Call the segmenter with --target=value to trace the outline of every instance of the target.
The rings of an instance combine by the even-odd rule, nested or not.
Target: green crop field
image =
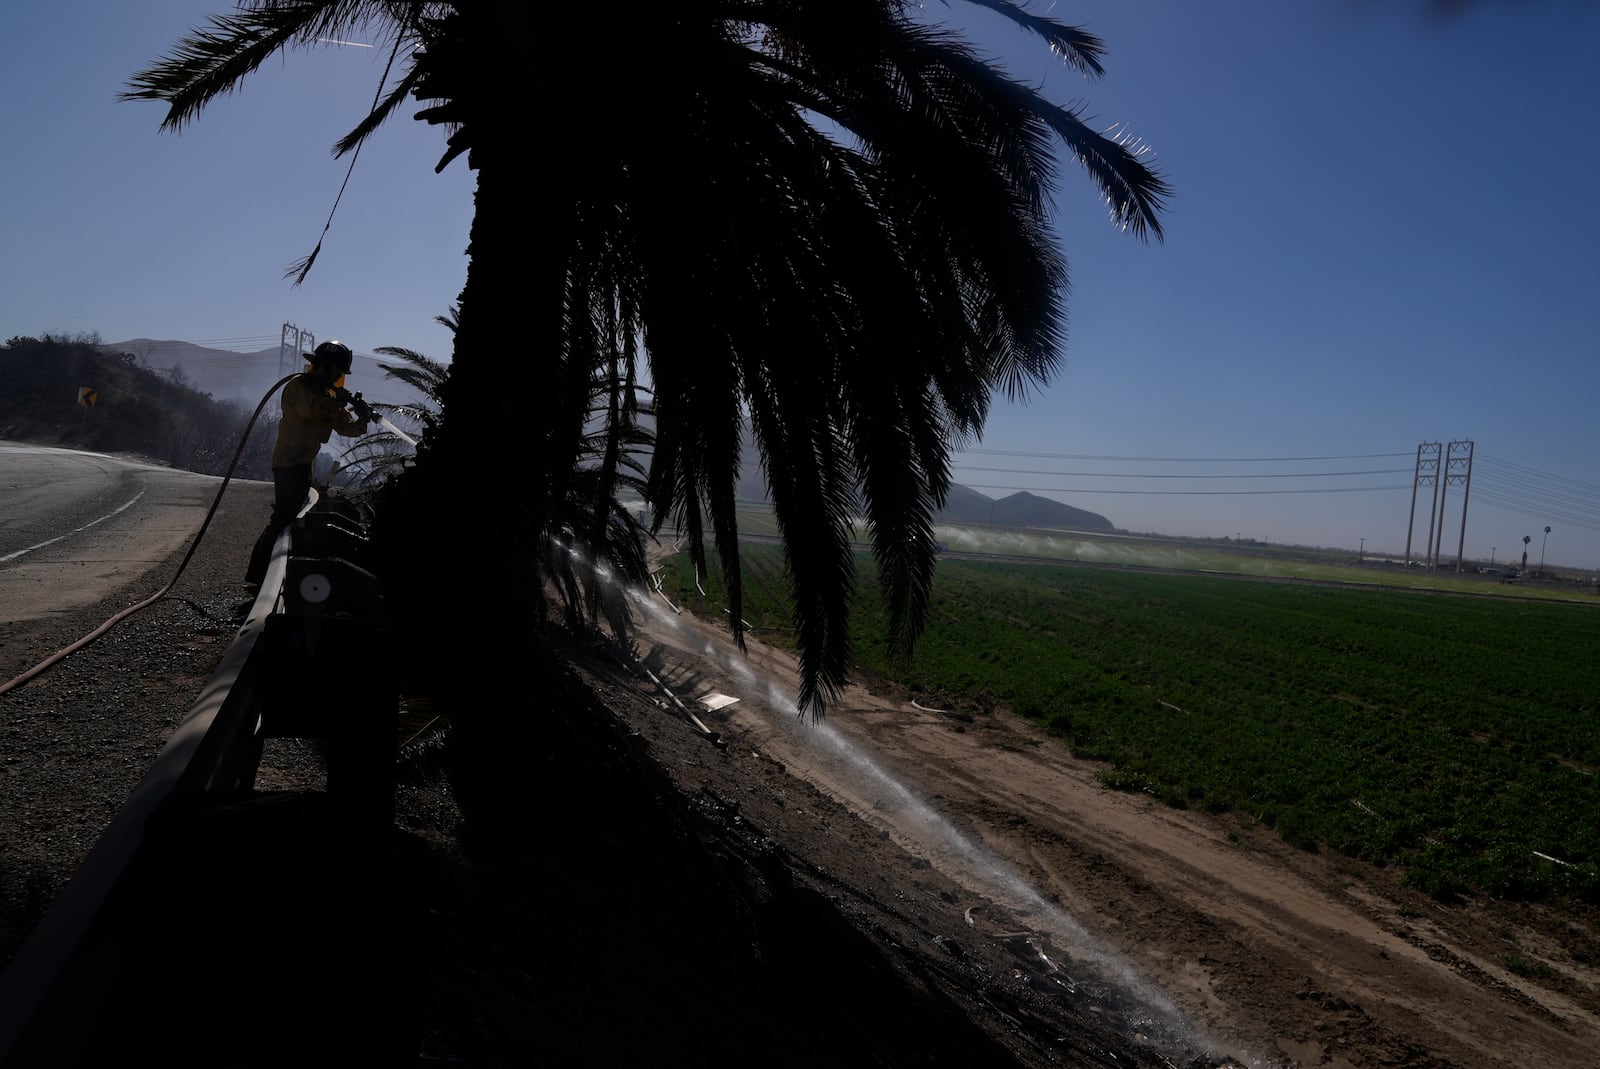
[[[1105,762],[1107,787],[1146,791],[1172,805],[1248,814],[1274,827],[1291,844],[1403,867],[1409,882],[1441,898],[1470,889],[1522,900],[1571,896],[1600,902],[1600,608],[1591,603],[1545,602],[1068,566],[940,560],[930,624],[909,664],[893,664],[885,653],[884,614],[870,582],[870,557],[861,556],[864,579],[852,629],[857,664],[907,685],[928,703],[952,700],[998,702],[1049,727],[1079,756]],[[781,645],[788,625],[781,553],[775,546],[746,545],[746,620]],[[723,612],[715,577],[702,577],[703,600],[681,555],[663,577],[669,596],[709,615]]]

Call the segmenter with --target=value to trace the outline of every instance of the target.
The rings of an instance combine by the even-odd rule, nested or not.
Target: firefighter
[[[289,379],[282,389],[280,422],[271,459],[274,487],[274,499],[270,520],[254,545],[245,578],[252,600],[266,574],[273,546],[281,531],[292,522],[303,506],[312,482],[312,463],[333,432],[350,438],[364,434],[373,414],[359,396],[350,394],[342,387],[354,361],[351,349],[338,340],[320,343],[313,352],[305,354],[310,370]],[[239,608],[248,609],[249,601]]]

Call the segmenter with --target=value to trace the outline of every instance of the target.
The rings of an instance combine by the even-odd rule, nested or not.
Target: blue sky
[[[1418,445],[1472,441],[1474,471],[1464,550],[1469,558],[1515,558],[1531,534],[1530,561],[1600,569],[1600,343],[1596,342],[1600,152],[1592,133],[1600,96],[1591,43],[1600,37],[1600,6],[1579,0],[1479,0],[1442,19],[1425,0],[1120,0],[1056,3],[1050,13],[1105,38],[1107,77],[1089,83],[1003,24],[929,0],[930,16],[964,18],[976,45],[1057,103],[1079,102],[1096,126],[1128,125],[1175,187],[1163,243],[1146,245],[1113,229],[1088,180],[1064,163],[1055,218],[1072,270],[1066,362],[1053,384],[1023,405],[996,404],[982,441],[961,456],[956,480],[998,497],[1024,487],[1103,514],[1124,529],[1338,546],[1397,555],[1405,549]],[[463,282],[473,180],[460,161],[436,176],[442,134],[406,118],[391,123],[365,146],[311,277],[296,290],[281,275],[316,243],[347,169],[328,150],[370,103],[385,59],[376,48],[332,47],[274,63],[179,134],[157,134],[161,107],[115,101],[127,77],[224,4],[208,0],[23,0],[9,8],[0,49],[9,212],[0,267],[0,335],[97,332],[108,342],[148,336],[247,351],[275,345],[286,321],[365,352],[389,344],[447,357],[450,335],[432,320],[451,306]],[[1460,535],[1460,483],[1447,487],[1443,541],[1451,559]],[[1422,488],[1412,552],[1421,555],[1433,489]]]

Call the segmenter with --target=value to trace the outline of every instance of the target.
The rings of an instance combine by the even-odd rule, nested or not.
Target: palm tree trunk
[[[459,323],[449,375],[441,390],[442,414],[438,428],[426,441],[415,468],[397,487],[398,499],[387,535],[392,566],[408,576],[399,586],[411,594],[430,633],[423,640],[438,647],[454,679],[495,681],[484,693],[463,697],[472,709],[458,720],[483,719],[507,665],[516,665],[542,613],[537,544],[565,487],[573,462],[572,405],[563,404],[572,370],[562,358],[563,278],[568,226],[540,210],[532,168],[516,159],[485,156],[476,159],[478,182],[467,279],[459,299]]]

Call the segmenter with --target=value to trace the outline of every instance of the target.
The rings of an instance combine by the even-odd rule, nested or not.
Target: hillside
[[[172,378],[217,398],[243,403],[253,408],[282,375],[303,370],[300,361],[281,362],[278,347],[247,353],[207,348],[183,341],[139,338],[104,345],[106,351],[131,353],[137,365]],[[356,353],[347,387],[373,403],[403,404],[416,402],[415,394],[409,387],[388,377],[380,363],[397,364],[401,361]]]
[[[142,366],[132,354],[85,340],[16,337],[0,350],[0,438],[108,452],[134,453],[175,468],[221,475],[239,449],[238,437],[252,410],[240,401],[215,396],[178,376]],[[263,419],[256,425],[233,473],[241,478],[270,478],[271,422]]]
[[[953,484],[950,489],[944,507],[935,516],[936,522],[990,526],[1055,528],[1082,531],[1111,531],[1116,529],[1114,524],[1104,516],[1024,491],[997,500],[969,487]],[[741,472],[735,494],[742,500],[767,501],[767,489],[761,472],[758,453],[753,440],[747,433],[742,443]]]
[[[996,500],[964,486],[954,486],[938,518],[941,522],[1012,527],[1040,527],[1087,531],[1110,531],[1115,529],[1114,524],[1104,516],[1024,491],[1018,492]]]

